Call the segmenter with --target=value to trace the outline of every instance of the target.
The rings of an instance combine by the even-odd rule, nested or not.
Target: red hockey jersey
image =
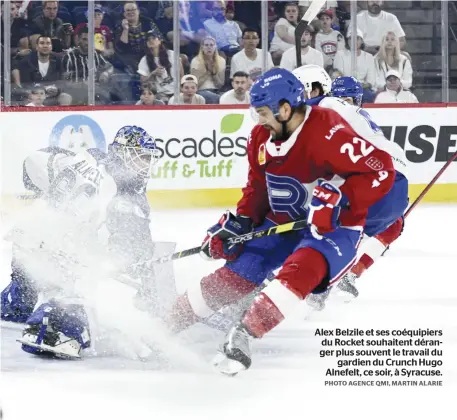
[[[238,204],[237,213],[248,216],[260,224],[266,217],[279,224],[294,220],[306,218],[308,205],[311,200],[313,190],[319,179],[331,180],[332,184],[338,186],[350,203],[341,210],[340,221],[342,226],[364,226],[368,208],[382,198],[392,187],[395,177],[395,170],[390,156],[364,139],[359,137],[341,116],[333,110],[319,107],[307,107],[304,121],[292,134],[287,141],[279,142],[272,142],[269,130],[259,125],[254,127],[248,140],[247,154],[250,165],[247,184],[243,191],[243,196]]]

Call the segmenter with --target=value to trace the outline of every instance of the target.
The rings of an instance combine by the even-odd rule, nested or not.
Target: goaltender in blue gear
[[[47,204],[58,212],[66,212],[81,203],[81,196],[88,200],[96,200],[100,192],[100,173],[114,181],[115,192],[106,207],[104,224],[108,231],[108,247],[114,259],[125,261],[127,266],[153,257],[154,247],[150,230],[150,210],[146,195],[146,187],[151,174],[152,167],[156,165],[160,156],[155,141],[142,127],[126,126],[118,130],[106,153],[96,149],[88,149],[83,156],[58,147],[49,147],[35,152],[25,159],[23,166],[23,180],[25,188],[34,193],[36,198],[45,200]],[[13,250],[11,282],[1,293],[1,320],[27,324],[22,337],[22,349],[33,354],[44,355],[52,354],[64,357],[79,357],[82,350],[91,345],[90,327],[84,306],[71,296],[58,297],[48,296],[46,300],[38,303],[38,296],[42,293],[41,285],[36,280],[33,272],[25,267],[22,260],[21,245],[13,242]],[[139,284],[151,284],[151,271],[128,273],[139,278]],[[85,174],[91,173],[90,180],[86,179],[75,168],[87,167]],[[147,295],[150,291],[145,287],[140,293]],[[68,165],[60,166],[66,160]]]

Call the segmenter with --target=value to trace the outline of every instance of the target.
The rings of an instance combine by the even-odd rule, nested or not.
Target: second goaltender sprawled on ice
[[[251,366],[251,342],[264,336],[288,316],[307,295],[316,290],[324,290],[336,281],[354,262],[369,208],[389,192],[394,182],[395,172],[390,155],[376,147],[360,136],[333,110],[304,105],[304,86],[290,71],[273,68],[256,81],[251,90],[251,104],[258,117],[258,124],[253,129],[248,141],[249,176],[235,215],[228,212],[209,229],[201,250],[207,257],[227,260],[224,266],[201,280],[200,287],[190,289],[178,299],[169,318],[169,324],[177,332],[206,317],[223,306],[240,300],[263,282],[271,272],[275,273],[274,279],[257,295],[240,320],[229,331],[214,362],[221,372],[232,375]],[[254,240],[247,243],[228,247],[223,240],[256,229],[263,229],[298,219],[308,219],[308,229]]]
[[[34,213],[12,230],[10,239],[13,243],[13,253],[11,283],[1,292],[1,316],[4,321],[27,322],[21,341],[23,350],[36,354],[55,354],[65,357],[79,357],[83,349],[88,348],[93,340],[89,316],[90,308],[87,303],[75,289],[86,279],[90,286],[96,288],[99,278],[97,269],[105,255],[101,251],[108,249],[107,261],[114,261],[119,272],[127,272],[129,279],[136,281],[140,289],[136,301],[144,304],[153,299],[154,277],[153,271],[129,268],[134,264],[154,257],[159,244],[152,241],[150,229],[150,210],[146,195],[146,187],[153,167],[158,161],[159,153],[154,140],[144,129],[136,126],[125,126],[118,131],[107,154],[97,149],[90,149],[77,154],[59,147],[51,147],[39,150],[28,156],[24,163],[24,183],[26,188],[36,193],[37,199],[31,209]],[[106,228],[107,246],[98,241],[101,226]],[[121,309],[123,316],[129,305],[127,300]]]

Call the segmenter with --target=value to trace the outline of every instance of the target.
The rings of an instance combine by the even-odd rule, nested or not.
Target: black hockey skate
[[[251,366],[251,356],[252,354],[251,345],[253,337],[241,323],[237,323],[231,328],[226,337],[221,349],[218,354],[213,360],[213,364],[218,371],[228,376],[234,376],[241,371],[246,370]]]

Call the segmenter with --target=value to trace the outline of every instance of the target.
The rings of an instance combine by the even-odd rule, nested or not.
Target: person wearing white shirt
[[[417,103],[419,102],[416,96],[411,92],[407,90],[403,89],[401,81],[399,72],[395,70],[389,70],[386,75],[386,86],[385,90],[379,93],[376,98],[374,102],[375,104],[398,103]]]
[[[386,75],[389,70],[395,70],[399,72],[402,85],[405,89],[409,89],[412,84],[412,75],[413,73],[411,63],[408,57],[401,52],[400,47],[399,40],[393,32],[387,32],[383,38],[379,52],[375,55],[374,60],[376,75],[376,89],[383,89],[385,84]]]
[[[203,105],[206,103],[205,98],[197,93],[198,87],[198,79],[193,75],[186,75],[181,78],[181,92],[178,99],[180,100],[176,101],[174,96],[171,97],[167,105],[173,105],[179,103],[190,105]]]
[[[333,11],[329,9],[319,13],[318,16],[322,26],[321,30],[317,34],[315,40],[315,48],[323,54],[325,67],[333,65],[334,58],[337,51],[344,49],[344,39],[340,32],[332,29]]]
[[[391,31],[399,38],[401,49],[404,49],[406,43],[405,34],[396,16],[382,10],[383,0],[367,1],[367,9],[357,14],[357,27],[362,30],[364,39],[366,46],[365,50],[372,54],[376,54],[381,44],[382,39],[386,32]],[[348,27],[349,29],[351,27],[349,22]]]
[[[230,77],[233,78],[234,73],[241,71],[246,72],[253,82],[262,74],[263,63],[262,50],[257,48],[259,41],[259,35],[255,29],[249,28],[245,28],[242,35],[243,49],[232,57],[230,71]],[[274,67],[270,52],[267,55],[266,71]]]
[[[273,62],[278,65],[284,52],[293,47],[294,47],[295,43],[294,33],[298,23],[299,9],[296,3],[286,3],[284,10],[284,17],[281,17],[274,26],[274,35],[271,42],[270,51],[272,55]]]
[[[311,29],[308,27],[305,31],[301,39],[301,47],[302,65],[310,64],[314,64],[323,67],[324,65],[324,59],[322,53],[316,50],[310,46],[312,38]],[[292,71],[297,67],[296,48],[294,47],[287,50],[282,56],[280,64],[280,67]]]
[[[240,27],[237,22],[227,20],[225,16],[226,9],[224,1],[214,1],[212,8],[212,12],[213,18],[205,20],[204,25],[206,31],[216,39],[218,50],[223,52],[231,56],[232,55],[240,50],[240,42],[242,34]]]
[[[232,85],[233,89],[223,94],[220,99],[220,104],[250,104],[250,95],[248,91],[249,87],[249,76],[246,72],[238,71],[233,76],[232,81]]]
[[[373,102],[375,96],[376,82],[375,60],[373,56],[363,50],[363,33],[358,28],[357,33],[357,50],[356,79],[361,83],[364,90],[364,100],[366,103]],[[339,70],[343,76],[352,76],[351,69],[351,53],[350,49],[351,41],[351,34],[349,31],[346,40],[344,50],[337,51],[333,64],[333,68]]]

